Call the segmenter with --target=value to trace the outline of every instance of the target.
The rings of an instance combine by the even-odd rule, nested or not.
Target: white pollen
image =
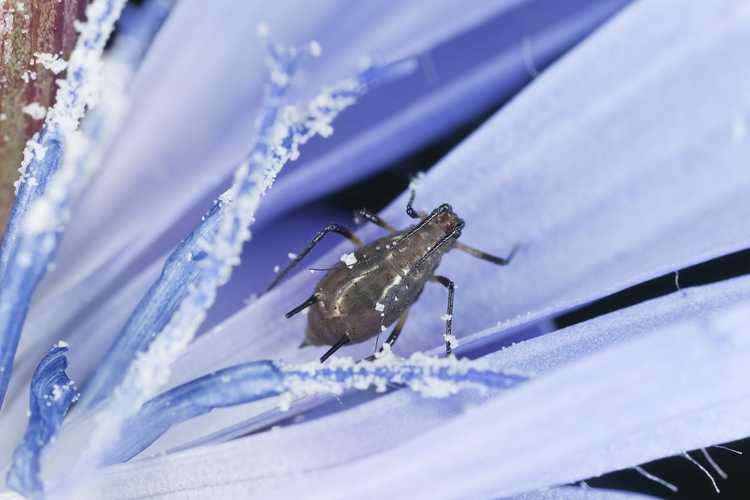
[[[451,350],[455,350],[458,347],[459,343],[458,339],[453,335],[452,334],[450,335],[444,335],[444,340],[450,345],[451,349]]]
[[[47,69],[51,71],[55,74],[58,74],[63,71],[67,68],[67,61],[66,61],[55,54],[37,52],[34,54],[37,62]]]
[[[37,102],[33,102],[21,108],[23,109],[21,110],[35,120],[40,120],[44,118],[47,111],[46,107],[42,106]]]
[[[348,254],[344,254],[340,259],[343,263],[350,267],[357,263],[357,259],[354,253],[350,253]]]
[[[273,271],[274,273],[278,273],[280,270],[280,266],[277,265],[273,267]]]
[[[385,305],[379,302],[378,301],[375,305],[375,310],[379,312],[383,312],[385,309]]]
[[[310,53],[313,57],[318,57],[322,54],[322,49],[320,45],[317,41],[313,40],[308,45]]]
[[[298,256],[297,254],[290,252],[288,254],[288,258],[292,260],[296,259]]]
[[[62,389],[59,385],[55,384],[52,389],[52,398],[55,402],[56,401],[60,400],[64,394]]]
[[[444,314],[441,316],[441,320],[443,321],[447,321],[452,320],[452,315],[450,314]]]

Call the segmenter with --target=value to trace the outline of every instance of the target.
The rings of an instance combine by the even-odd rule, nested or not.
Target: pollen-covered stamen
[[[105,459],[106,463],[124,462],[147,447],[172,426],[211,411],[216,408],[228,407],[279,395],[279,408],[287,409],[300,397],[323,394],[340,395],[348,391],[374,389],[380,392],[395,384],[404,386],[426,397],[444,398],[464,390],[488,391],[510,388],[528,379],[525,375],[500,371],[485,361],[449,358],[436,358],[417,353],[408,358],[396,357],[386,343],[371,363],[358,363],[349,358],[333,358],[325,365],[315,362],[292,365],[286,365],[264,360],[229,367],[199,378],[165,392],[143,405],[140,411],[126,422],[118,444]]]
[[[29,416],[28,426],[21,443],[14,452],[11,466],[7,476],[7,483],[12,489],[29,498],[36,498],[42,494],[42,483],[40,478],[41,456],[43,451],[49,443],[55,439],[68,410],[78,397],[76,386],[66,373],[67,365],[66,353],[68,349],[64,342],[53,346],[37,367],[31,381]]]

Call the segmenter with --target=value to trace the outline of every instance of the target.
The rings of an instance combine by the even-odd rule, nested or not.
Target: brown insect
[[[320,358],[322,363],[345,344],[363,342],[379,334],[395,322],[395,327],[385,342],[391,346],[396,342],[404,326],[410,306],[417,301],[427,281],[437,282],[448,289],[448,300],[445,335],[446,351],[449,356],[452,350],[452,321],[454,294],[454,283],[446,277],[434,274],[443,255],[454,248],[498,265],[508,265],[516,249],[506,258],[497,257],[457,242],[465,225],[448,204],[442,204],[429,214],[419,213],[412,208],[415,194],[413,190],[405,210],[409,216],[421,221],[401,232],[375,214],[363,209],[355,215],[388,230],[390,235],[366,245],[347,228],[337,224],[328,224],[312,240],[276,277],[267,289],[270,290],[315,247],[324,236],[330,233],[337,233],[347,238],[357,246],[356,251],[343,257],[319,282],[312,296],[286,314],[287,319],[310,306],[307,331],[301,347],[309,345],[328,345],[333,346]]]

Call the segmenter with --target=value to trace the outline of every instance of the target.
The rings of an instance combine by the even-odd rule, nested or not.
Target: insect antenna
[[[303,310],[317,302],[317,295],[313,295],[306,300],[306,301],[299,305],[294,308],[285,314],[285,317],[288,319]]]
[[[320,362],[323,363],[339,349],[350,342],[350,338],[344,335],[320,358]]]
[[[307,256],[323,237],[330,233],[336,233],[345,237],[351,241],[359,248],[363,245],[362,241],[357,237],[347,228],[338,224],[329,224],[318,232],[310,242],[298,255],[294,255],[288,265],[278,273],[267,289],[268,292],[275,287],[305,256]]]

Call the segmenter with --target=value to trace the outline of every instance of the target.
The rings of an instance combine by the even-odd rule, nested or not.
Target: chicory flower
[[[742,214],[750,179],[746,125],[750,104],[749,68],[745,62],[750,9],[739,1],[686,4],[664,0],[655,2],[565,2],[553,7],[535,1],[442,2],[427,10],[421,2],[347,4],[290,2],[253,9],[239,2],[217,1],[210,10],[198,2],[171,3],[147,2],[158,11],[124,58],[134,69],[128,113],[107,145],[108,152],[90,186],[77,197],[52,270],[40,284],[28,313],[2,414],[0,450],[8,463],[24,432],[29,385],[56,390],[45,377],[64,377],[36,367],[50,346],[61,339],[71,344],[68,375],[82,387],[83,398],[43,457],[40,475],[50,496],[94,488],[103,497],[401,497],[420,490],[436,498],[498,497],[550,487],[750,435],[744,367],[750,355],[742,328],[750,312],[750,283],[743,278],[685,290],[554,332],[550,318],[629,286],[748,246],[750,226]],[[417,205],[427,208],[448,200],[468,223],[462,238],[499,254],[521,245],[512,265],[502,269],[448,255],[440,270],[458,283],[454,323],[459,341],[458,355],[483,359],[458,371],[425,372],[419,363],[364,378],[380,388],[416,379],[451,383],[482,365],[477,379],[485,392],[459,392],[443,399],[427,399],[396,386],[385,392],[343,392],[339,402],[326,395],[308,396],[282,412],[270,397],[285,383],[279,359],[293,367],[321,355],[316,349],[297,350],[305,317],[284,320],[283,313],[308,295],[319,275],[303,272],[249,304],[242,300],[263,288],[272,265],[309,238],[328,215],[305,210],[306,203],[369,175],[513,94],[522,85],[524,90],[445,157],[418,184]],[[284,122],[288,135],[266,132],[263,117],[278,104],[315,102],[324,89],[395,61],[417,61],[416,72],[394,72],[333,122],[333,137],[301,147],[299,161],[284,168],[262,204],[237,205],[243,191],[265,181],[240,168],[230,197],[210,204],[226,187],[228,173],[240,160],[288,150],[305,119]],[[395,354],[440,353],[444,291],[428,287],[412,312]],[[289,47],[304,47],[311,39],[320,57],[271,74],[272,96],[264,95],[266,50],[257,38],[258,27]],[[247,223],[254,233],[233,280],[218,293],[215,316],[202,317],[240,249]],[[137,317],[147,344],[122,349],[115,340]],[[405,194],[382,213],[393,224],[406,227]],[[238,218],[198,226],[201,213],[209,220],[227,204],[238,208]],[[252,253],[267,235],[284,241],[269,258]],[[151,293],[173,268],[186,273],[164,289],[185,294]],[[536,497],[585,498],[591,493],[563,487]],[[310,267],[327,267],[350,248],[341,244]],[[341,354],[358,358],[371,353],[370,344],[344,348]],[[113,367],[122,372],[124,382],[97,375]],[[356,380],[345,364],[337,382]],[[40,421],[32,414],[26,436],[33,436]],[[585,40],[545,70],[545,66],[585,36]],[[164,364],[151,373],[141,369],[149,360]],[[176,242],[195,227],[209,229],[192,233],[173,253]],[[39,405],[49,394],[32,392],[32,405]],[[268,385],[243,386],[247,374]],[[173,267],[176,254],[195,264]],[[370,227],[361,229],[366,240],[379,233]]]

